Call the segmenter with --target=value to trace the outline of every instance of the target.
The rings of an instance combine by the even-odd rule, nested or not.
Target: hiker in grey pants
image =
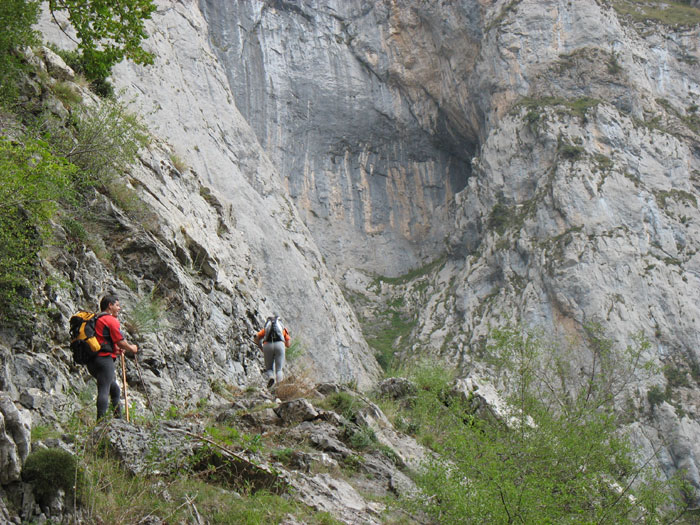
[[[267,387],[270,388],[276,383],[280,382],[284,379],[283,369],[285,362],[285,353],[290,344],[291,339],[288,330],[282,324],[278,316],[267,317],[264,328],[257,333],[254,338],[255,343],[263,350],[265,370],[264,374],[267,379]]]

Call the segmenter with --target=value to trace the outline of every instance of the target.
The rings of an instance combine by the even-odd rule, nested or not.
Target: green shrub
[[[488,223],[488,228],[502,235],[510,225],[512,223],[514,214],[513,210],[502,201],[498,201],[494,206],[489,216]]]
[[[668,383],[669,387],[675,388],[680,387],[690,387],[690,382],[688,379],[686,372],[682,370],[671,365],[667,365],[663,367],[663,373]]]
[[[51,46],[54,51],[62,58],[67,65],[73,69],[76,74],[84,76],[89,81],[91,90],[99,96],[103,98],[109,98],[114,96],[114,90],[112,84],[107,80],[108,75],[89,76],[83,55],[77,50],[63,50],[55,46]]]
[[[129,113],[123,104],[107,99],[97,109],[78,106],[72,113],[70,124],[73,132],[69,134],[53,133],[52,138],[58,151],[68,160],[82,169],[85,175],[85,183],[93,183],[98,181],[104,184],[125,172],[137,159],[138,150],[149,142],[146,129],[137,118]]]
[[[440,364],[426,360],[417,363],[409,375],[410,379],[415,382],[419,390],[430,392],[440,398],[444,398],[451,386],[454,377],[455,371],[446,365],[440,367]]]
[[[398,304],[394,305],[389,304],[387,310],[381,314],[379,319],[373,328],[374,335],[367,334],[367,340],[369,344],[375,351],[375,358],[385,372],[389,373],[394,368],[395,362],[395,345],[409,334],[416,324],[415,318],[410,314],[404,313],[397,309]]]
[[[368,425],[362,425],[355,429],[346,428],[346,431],[348,435],[348,441],[351,446],[356,449],[359,450],[365,449],[376,444],[377,442],[377,438],[375,432]]]
[[[74,89],[68,82],[59,81],[54,84],[52,91],[57,98],[66,105],[70,107],[74,107],[83,101],[80,94],[74,90]]]
[[[579,158],[585,151],[583,147],[570,144],[564,141],[560,141],[558,148],[558,150],[562,157],[569,160],[575,160]]]
[[[8,317],[18,308],[29,306],[27,292],[38,253],[49,237],[49,222],[56,212],[60,201],[72,201],[74,197],[72,181],[77,172],[76,168],[64,159],[53,154],[46,142],[24,138],[22,143],[9,140],[0,136],[0,245],[4,248],[0,252],[0,318]]]
[[[346,468],[352,471],[358,471],[363,463],[363,459],[360,455],[350,454],[343,458],[342,465]]]
[[[64,450],[56,448],[49,448],[32,452],[27,458],[22,471],[23,480],[33,484],[37,495],[40,499],[48,498],[55,494],[59,489],[63,489],[67,493],[73,489],[77,474],[77,460],[72,454]]]
[[[290,364],[295,362],[306,353],[306,349],[298,338],[294,338],[291,342],[290,347],[286,349],[285,355],[286,361],[290,363]]]
[[[86,243],[88,239],[88,234],[83,224],[80,222],[70,217],[62,216],[61,219],[61,223],[67,236],[70,241],[76,241],[82,243]]]
[[[350,394],[346,392],[335,392],[327,398],[327,402],[332,408],[334,410],[347,419],[353,421],[356,417],[359,406],[358,400]]]
[[[647,399],[652,409],[666,400],[666,391],[656,384],[648,390],[647,395]]]
[[[17,94],[17,83],[21,72],[25,69],[26,65],[18,55],[16,51],[22,47],[32,45],[37,42],[37,34],[32,28],[38,18],[40,1],[32,0],[1,0],[0,5],[0,21],[2,21],[2,31],[0,31],[0,102],[8,103],[14,100]]]
[[[630,523],[643,514],[645,523],[663,523],[663,504],[670,502],[676,484],[655,481],[644,458],[637,458],[628,440],[621,434],[614,407],[627,382],[645,367],[640,357],[648,348],[648,343],[640,337],[632,348],[618,349],[595,326],[587,327],[582,342],[571,347],[546,341],[539,335],[516,329],[494,330],[488,350],[494,370],[500,380],[502,398],[506,403],[501,414],[496,417],[473,413],[468,399],[450,395],[445,389],[443,369],[423,373],[424,380],[409,414],[411,421],[420,423],[421,440],[438,453],[429,456],[416,478],[421,496],[409,500],[410,509],[421,511],[440,523]],[[631,489],[634,480],[641,483]],[[622,492],[613,489],[622,486]]]
[[[290,464],[292,460],[294,452],[295,450],[287,447],[280,449],[275,450],[270,454],[275,460],[286,465]]]

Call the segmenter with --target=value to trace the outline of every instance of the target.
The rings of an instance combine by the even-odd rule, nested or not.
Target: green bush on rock
[[[57,448],[48,448],[33,452],[28,456],[23,468],[23,480],[34,485],[36,495],[42,499],[48,498],[56,494],[58,490],[62,489],[67,492],[72,491],[77,478],[77,460],[70,452]]]

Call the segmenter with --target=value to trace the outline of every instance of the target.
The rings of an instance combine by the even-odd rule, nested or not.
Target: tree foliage
[[[114,65],[126,58],[140,64],[152,64],[153,56],[141,47],[141,41],[147,37],[144,27],[145,20],[149,19],[156,7],[152,0],[121,0],[117,2],[113,0],[49,0],[50,11],[54,14],[59,11],[65,11],[72,26],[75,30],[81,55],[82,69],[89,80],[106,79]]]
[[[1,0],[0,5],[0,26],[2,30],[0,34],[0,99],[7,99],[15,95],[16,85],[15,80],[18,73],[22,68],[22,61],[14,52],[19,48],[33,44],[37,41],[37,37],[31,26],[36,22],[39,10],[40,1],[14,0]]]
[[[48,234],[49,222],[54,215],[60,200],[69,201],[72,197],[73,179],[77,171],[75,166],[52,153],[47,143],[26,138],[20,143],[0,136],[0,244],[3,248],[0,252],[0,316],[4,316],[22,301],[22,291],[30,280],[37,254]]]
[[[84,180],[104,183],[123,174],[137,158],[138,150],[147,144],[149,138],[146,127],[133,115],[129,113],[125,104],[112,100],[103,100],[99,105],[94,107],[78,106],[73,110],[66,126],[46,121],[43,126],[51,136],[55,149],[72,163],[81,168],[85,175]]]
[[[496,330],[489,350],[498,374],[502,379],[501,392],[507,402],[504,411],[475,410],[476,403],[451,393],[448,380],[433,373],[434,379],[420,385],[411,413],[410,425],[419,429],[419,436],[438,453],[426,462],[417,479],[423,493],[414,504],[440,523],[665,523],[666,516],[662,510],[672,498],[672,484],[659,481],[645,465],[650,458],[639,458],[621,431],[615,408],[634,374],[643,369],[642,357],[649,343],[640,338],[634,346],[619,351],[595,326],[588,330],[585,344],[561,348],[546,342],[539,336],[516,329]]]
[[[136,159],[139,148],[145,145],[148,139],[144,126],[117,101],[106,100],[90,107],[76,105],[67,121],[45,112],[32,119],[26,118],[28,128],[18,125],[13,134],[20,138],[10,139],[0,135],[0,241],[4,249],[0,252],[0,319],[23,318],[15,314],[32,305],[29,300],[39,252],[52,242],[52,222],[58,212],[63,223],[73,233],[81,231],[73,221],[66,221],[66,215],[84,220],[83,205],[92,197],[95,187],[128,213],[136,211],[139,219],[147,220],[148,216],[141,202],[126,193],[126,186],[118,182]]]
[[[65,12],[77,38],[78,53],[66,52],[69,64],[87,77],[92,82],[99,94],[106,95],[112,92],[106,80],[114,65],[126,58],[140,64],[151,64],[154,56],[142,48],[142,41],[147,37],[144,26],[145,20],[149,19],[156,8],[152,0],[48,0],[49,10],[54,16],[59,12]],[[18,76],[23,61],[15,53],[22,47],[36,44],[39,36],[32,28],[38,19],[42,0],[1,0],[0,5],[0,26],[3,30],[0,34],[0,99],[10,99],[15,95]]]

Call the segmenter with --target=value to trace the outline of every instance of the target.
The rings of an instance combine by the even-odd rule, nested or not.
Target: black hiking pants
[[[115,417],[120,417],[121,413],[120,402],[120,387],[116,381],[115,372],[115,359],[110,356],[97,356],[87,365],[88,371],[97,381],[97,419],[99,420],[106,415],[111,400],[112,407]]]

